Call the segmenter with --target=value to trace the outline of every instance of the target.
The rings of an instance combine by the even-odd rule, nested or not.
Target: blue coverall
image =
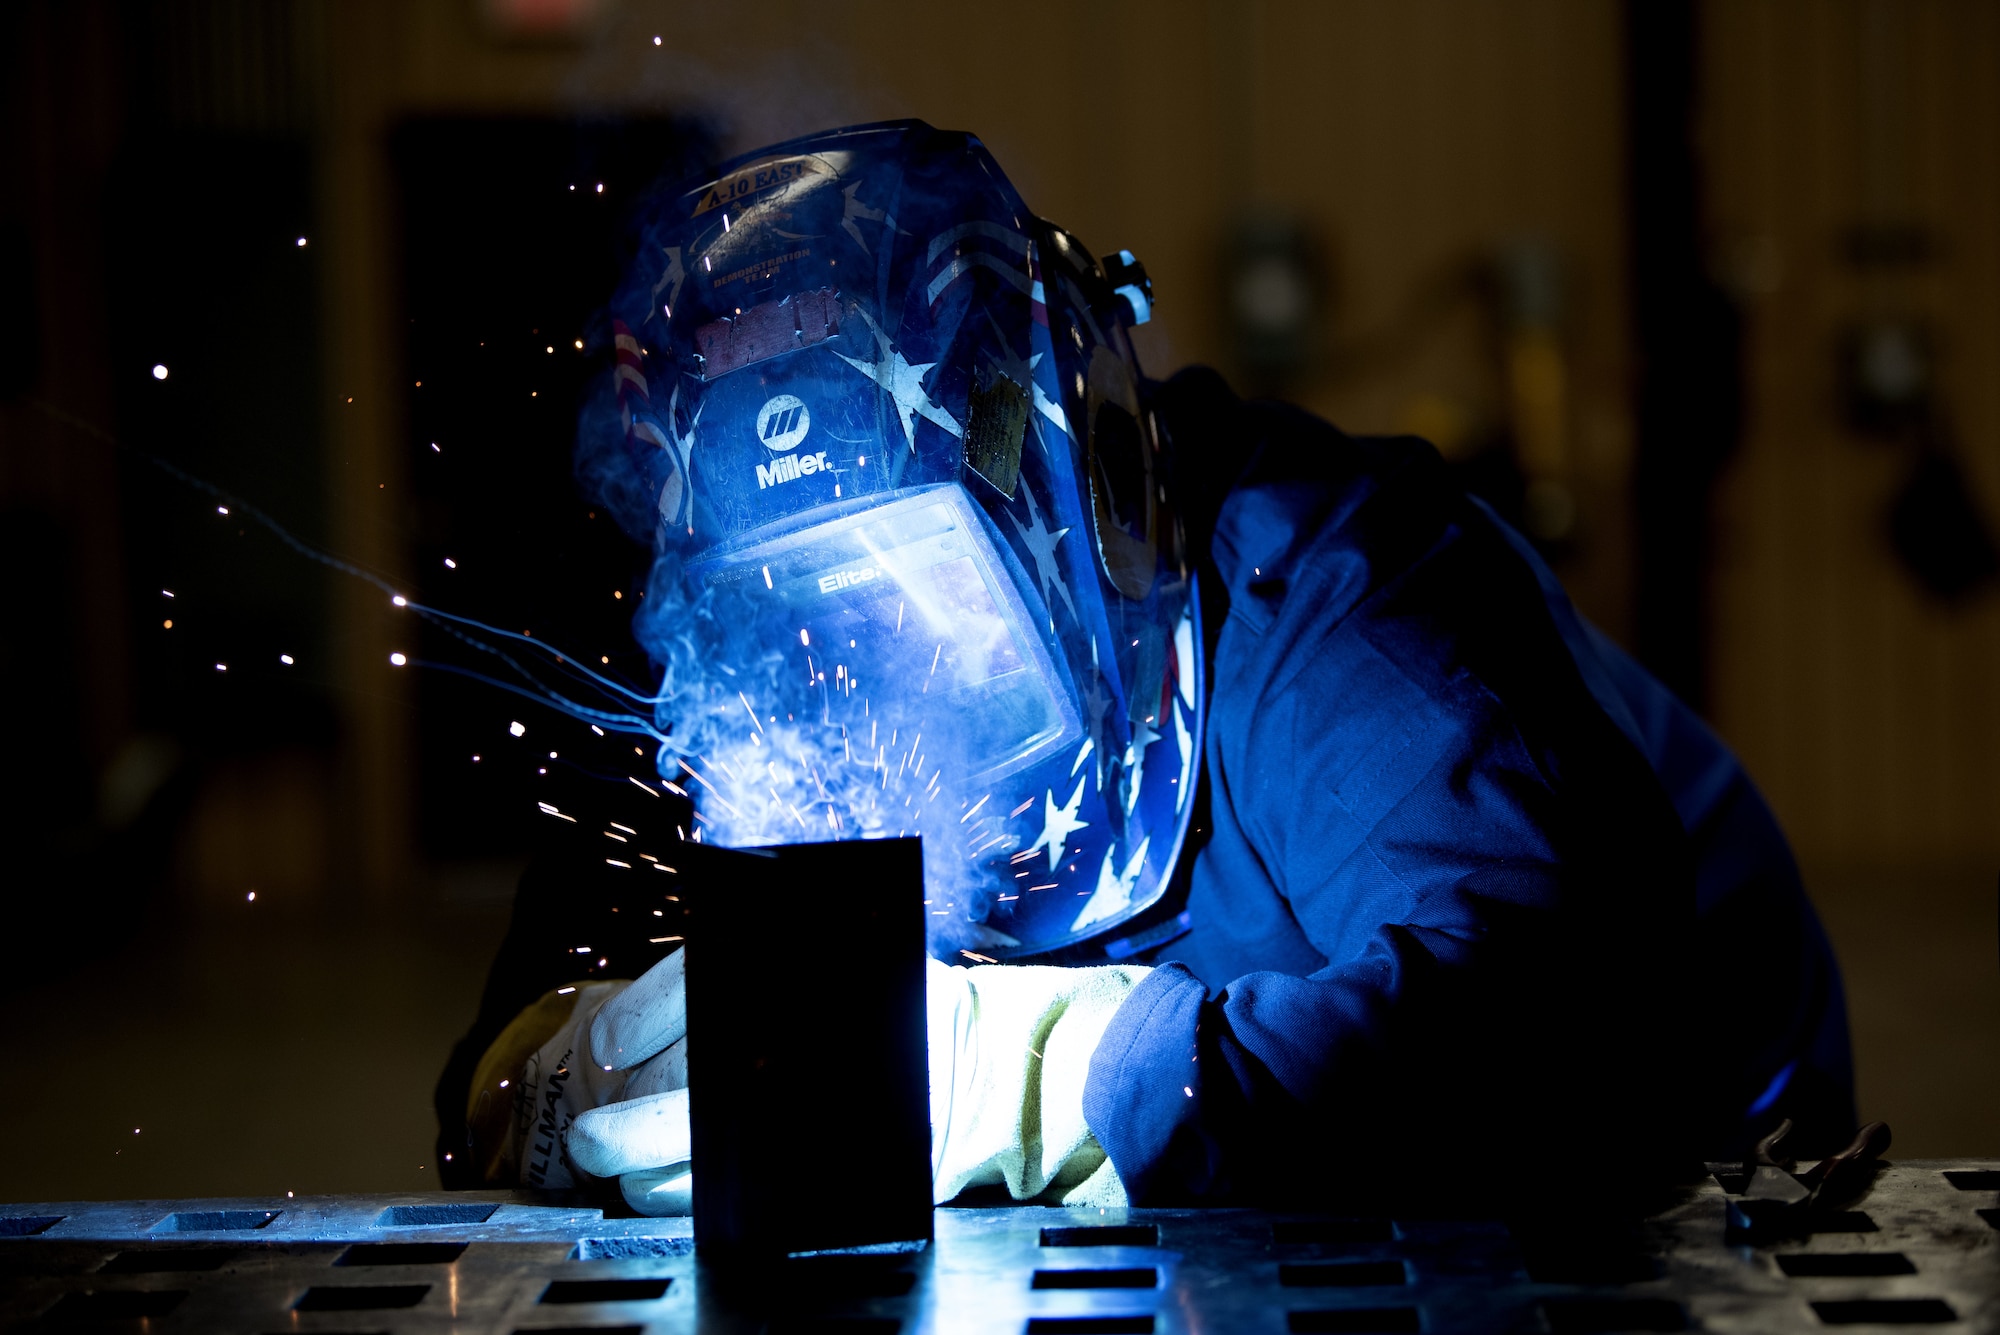
[[[1295,409],[1237,402],[1211,373],[1191,372],[1158,389],[1158,410],[1173,439],[1190,538],[1202,560],[1210,650],[1205,809],[1192,840],[1184,935],[1153,952],[1158,967],[1122,1005],[1092,1059],[1084,1112],[1137,1204],[1261,1199],[1473,1194],[1647,1181],[1692,1158],[1737,1156],[1785,1115],[1806,1145],[1844,1142],[1854,1125],[1844,1003],[1837,968],[1777,824],[1734,757],[1692,713],[1576,613],[1532,548],[1456,485],[1436,452],[1422,441],[1353,439]]]

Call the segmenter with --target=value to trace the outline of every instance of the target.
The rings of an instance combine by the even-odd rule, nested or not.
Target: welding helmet
[[[1047,952],[1112,932],[1158,900],[1171,877],[1189,821],[1203,728],[1202,642],[1194,588],[1127,330],[1150,317],[1151,286],[1129,251],[1099,262],[1069,233],[1031,214],[978,138],[904,120],[832,131],[749,154],[648,207],[637,225],[637,256],[609,312],[614,363],[583,422],[579,467],[632,531],[650,536],[661,556],[635,628],[664,673],[657,700],[660,776],[694,798],[698,838],[733,845],[923,834],[933,948],[991,959]]]

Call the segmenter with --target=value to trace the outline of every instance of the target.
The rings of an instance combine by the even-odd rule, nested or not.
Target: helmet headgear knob
[[[1152,284],[1144,266],[1129,249],[1120,251],[1104,258],[1101,263],[1110,287],[1126,308],[1128,323],[1135,326],[1149,322],[1154,297]]]

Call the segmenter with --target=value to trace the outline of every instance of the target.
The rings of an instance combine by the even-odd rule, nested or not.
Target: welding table
[[[214,1332],[746,1332],[892,1335],[922,1331],[1111,1332],[1710,1331],[1764,1334],[1836,1326],[1950,1325],[1955,1330],[2000,1331],[2000,1161],[1888,1164],[1865,1196],[1806,1236],[1762,1241],[1729,1234],[1729,1179],[1711,1177],[1647,1220],[1607,1221],[1585,1209],[1526,1228],[1495,1221],[1349,1218],[1246,1210],[939,1209],[934,1243],[921,1249],[796,1257],[754,1281],[726,1275],[696,1261],[688,1220],[615,1219],[520,1192],[0,1206],[0,1324],[31,1327]]]

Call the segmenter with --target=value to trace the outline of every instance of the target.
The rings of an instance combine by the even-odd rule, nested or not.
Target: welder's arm
[[[1653,902],[1646,863],[1595,878],[1525,856],[1487,862],[1437,849],[1433,874],[1453,877],[1400,921],[1381,925],[1358,953],[1303,977],[1270,971],[1244,974],[1215,994],[1183,964],[1164,963],[1134,987],[1094,1050],[1083,1102],[1084,1115],[1136,1205],[1393,1197],[1416,1181],[1490,1195],[1558,1183],[1580,1193],[1667,1170],[1681,1131],[1676,1110],[1685,1085],[1676,1008],[1687,987],[1672,971],[1679,935],[1673,914]],[[1329,881],[1353,900],[1385,879]],[[1312,919],[1318,894],[1292,899],[1301,919]]]
[[[1112,1022],[1096,1050],[1084,1098],[1086,1116],[1117,1168],[1132,1200],[1148,1204],[1229,1203],[1265,1199],[1284,1169],[1308,1178],[1329,1142],[1343,1141],[1337,1114],[1313,1119],[1312,1109],[1337,1107],[1343,1086],[1354,1103],[1368,1100],[1386,1073],[1374,1058],[1384,1043],[1391,1000],[1362,970],[1339,970],[1343,976],[1310,980],[1271,974],[1248,974],[1212,1000],[1204,983],[1178,963],[1161,966],[1139,985]]]

